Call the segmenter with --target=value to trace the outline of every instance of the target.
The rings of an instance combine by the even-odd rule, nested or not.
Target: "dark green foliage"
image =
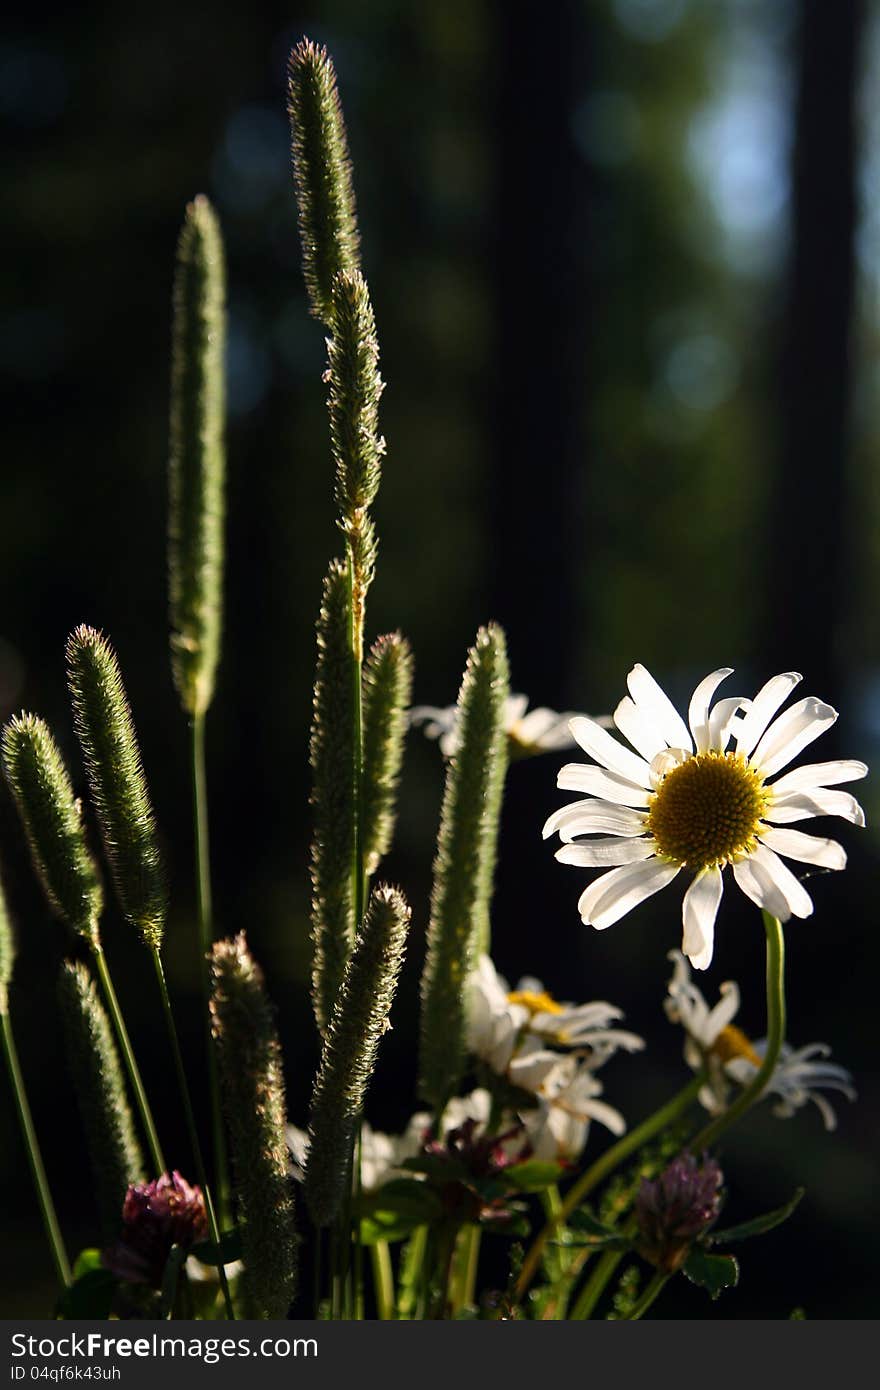
[[[6,1013],[8,1005],[8,988],[11,981],[15,955],[15,944],[12,928],[2,884],[0,884],[0,1014]]]
[[[256,1317],[285,1319],[296,1289],[297,1257],[294,1199],[288,1170],[289,1160],[286,1139],[286,1111],[282,1061],[273,1008],[265,993],[262,974],[249,952],[243,933],[233,940],[215,943],[211,955],[211,1020],[220,1066],[222,1099],[229,1131],[246,1274],[247,1295]]]
[[[402,964],[411,912],[401,893],[382,884],[373,890],[360,934],[348,964],[324,1040],[320,1065],[313,1091],[310,1116],[311,1142],[305,1176],[305,1196],[313,1219],[318,1227],[330,1224],[338,1212],[351,1179],[351,1159],[356,1130],[363,1109],[366,1090],[376,1062],[379,1042],[389,1026],[388,1017]]]
[[[398,632],[378,638],[365,661],[363,673],[363,813],[362,842],[365,871],[373,875],[392,842],[396,812],[396,797],[407,729],[407,713],[411,697],[413,663],[410,645]]]
[[[8,721],[2,736],[2,756],[6,777],[15,798],[36,871],[51,906],[68,926],[94,943],[99,941],[99,921],[103,904],[103,894],[97,867],[87,846],[80,802],[76,799],[64,761],[53,736],[45,722],[31,714],[23,714]]]
[[[313,1001],[319,1029],[325,1031],[352,947],[355,933],[352,873],[355,821],[353,786],[353,664],[349,642],[349,585],[347,567],[339,562],[332,562],[324,584],[323,599],[317,625],[318,652],[310,749],[312,772],[313,837],[311,851],[313,966]]]
[[[427,954],[422,980],[420,1083],[422,1096],[440,1111],[461,1078],[465,1052],[465,985],[477,953],[482,946],[492,888],[501,782],[505,771],[506,743],[503,718],[509,680],[506,647],[502,630],[494,625],[480,631],[469,655],[458,700],[459,747],[448,767],[435,864]]]
[[[174,287],[169,468],[169,572],[172,672],[184,708],[191,716],[205,712],[212,700],[221,639],[225,496],[225,392],[224,357],[226,332],[224,251],[217,218],[209,201],[201,195],[188,205],[178,244]]]
[[[338,271],[353,271],[359,268],[359,242],[350,158],[333,63],[325,48],[304,39],[291,51],[288,70],[288,113],[290,117],[294,181],[297,197],[304,277],[314,317],[332,325],[332,282]]]
[[[70,1072],[80,1111],[92,1168],[104,1239],[108,1244],[119,1235],[123,1203],[129,1185],[143,1181],[146,1175],[144,1160],[126,1093],[122,1070],[108,1019],[88,970],[82,963],[63,964],[59,980],[59,999]]]
[[[75,729],[82,749],[92,797],[114,883],[126,918],[139,930],[146,945],[158,948],[161,944],[167,909],[167,891],[157,832],[134,727],[115,652],[108,641],[97,631],[83,624],[72,633],[67,644],[68,682],[73,705]]]

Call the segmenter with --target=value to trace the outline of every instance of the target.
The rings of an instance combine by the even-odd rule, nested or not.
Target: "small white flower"
[[[598,1098],[604,1089],[589,1067],[580,1062],[573,1056],[557,1057],[553,1066],[545,1069],[535,1090],[537,1109],[525,1111],[522,1117],[533,1152],[536,1158],[574,1161],[579,1157],[586,1144],[591,1119],[604,1125],[616,1136],[623,1135],[626,1127],[624,1119],[618,1111]]]
[[[753,1044],[732,1021],[739,1008],[740,996],[737,984],[731,980],[720,985],[720,999],[711,1010],[698,987],[692,981],[686,959],[678,951],[668,953],[675,966],[664,1005],[669,1020],[682,1025],[686,1033],[684,1059],[695,1072],[705,1065],[708,1069],[707,1085],[700,1090],[699,1100],[710,1113],[719,1113],[727,1106],[732,1082],[744,1087],[753,1079],[766,1053],[766,1039]],[[827,1130],[836,1128],[836,1115],[829,1101],[818,1091],[835,1089],[851,1100],[857,1098],[850,1073],[841,1066],[827,1061],[831,1050],[823,1043],[813,1043],[796,1050],[785,1042],[763,1096],[774,1094],[779,1097],[773,1113],[787,1119],[810,1100],[818,1107]]]
[[[520,694],[512,694],[506,698],[504,709],[504,726],[511,744],[511,756],[524,756],[573,747],[577,743],[570,730],[570,722],[576,717],[572,712],[558,713],[545,707],[537,707],[527,713],[528,696]],[[458,708],[453,705],[448,707],[418,706],[410,710],[410,721],[413,726],[423,725],[427,737],[439,740],[441,752],[447,757],[453,756],[458,750]],[[610,725],[610,720],[603,716],[597,721],[602,725]]]
[[[801,676],[793,671],[772,677],[751,701],[736,697],[711,703],[717,686],[733,672],[725,667],[710,674],[696,686],[685,722],[646,668],[637,664],[628,674],[629,693],[614,710],[614,722],[634,752],[592,720],[581,716],[571,721],[571,733],[596,762],[563,766],[557,786],[579,792],[586,798],[559,809],[545,822],[544,838],[557,832],[563,844],[555,856],[562,864],[607,870],[581,894],[578,906],[583,923],[606,929],[685,870],[693,876],[683,901],[683,951],[696,969],[707,969],[713,954],[715,921],[722,893],[722,870],[729,866],[737,885],[748,898],[780,920],[811,915],[814,907],[807,891],[779,856],[828,869],[843,869],[847,856],[838,842],[787,828],[791,822],[833,814],[862,827],[865,815],[856,799],[836,786],[866,775],[866,764],[848,759],[804,766],[776,776],[838,718],[833,708],[810,696],[777,714]]]
[[[779,1099],[772,1112],[782,1118],[791,1118],[798,1109],[812,1101],[820,1111],[826,1130],[833,1131],[837,1124],[836,1113],[827,1098],[820,1094],[820,1090],[836,1090],[852,1102],[857,1098],[851,1075],[844,1067],[825,1060],[830,1056],[830,1048],[822,1043],[813,1043],[796,1050],[784,1042],[776,1067],[766,1088],[765,1095],[775,1094]],[[755,1073],[756,1067],[744,1057],[737,1057],[727,1063],[727,1072],[742,1085],[747,1085]],[[763,1059],[766,1049],[766,1039],[756,1042],[754,1050],[759,1058]]]
[[[507,1075],[518,1085],[531,1089],[521,1078],[523,1056],[527,1050],[532,1067],[534,1047],[526,1046],[537,1041],[552,1064],[560,1059],[552,1047],[586,1049],[588,1065],[594,1070],[606,1062],[618,1048],[631,1052],[643,1049],[644,1041],[632,1032],[608,1026],[623,1016],[620,1009],[601,1000],[581,1005],[557,1002],[545,990],[541,981],[531,976],[522,977],[513,992],[505,979],[498,974],[490,958],[483,955],[471,975],[468,994],[468,1026],[467,1039],[469,1050],[499,1075]]]

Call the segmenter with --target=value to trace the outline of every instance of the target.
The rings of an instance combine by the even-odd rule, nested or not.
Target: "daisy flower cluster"
[[[595,721],[581,715],[570,722],[571,733],[593,762],[566,764],[559,773],[558,787],[581,793],[582,798],[557,810],[544,824],[544,838],[557,833],[562,843],[555,857],[565,865],[605,871],[581,893],[578,906],[582,922],[604,930],[684,873],[690,880],[684,896],[682,950],[696,969],[706,969],[713,957],[715,922],[722,895],[724,870],[729,868],[738,887],[750,900],[780,921],[812,914],[813,901],[784,858],[824,869],[843,869],[847,854],[837,841],[790,828],[793,823],[831,814],[863,827],[865,814],[853,795],[837,787],[866,775],[866,764],[851,759],[810,764],[783,771],[838,718],[835,709],[810,695],[778,713],[802,677],[794,671],[772,677],[751,700],[736,696],[713,701],[717,688],[733,671],[723,667],[709,674],[697,686],[690,701],[687,723],[645,667],[635,664],[627,677],[628,693],[617,706],[612,720],[629,747]]]
[[[577,1005],[555,1001],[537,978],[525,976],[512,991],[487,956],[481,957],[471,977],[468,1000],[468,1048],[493,1074],[531,1097],[532,1106],[523,1108],[522,1119],[535,1157],[573,1161],[585,1147],[591,1120],[596,1120],[619,1137],[627,1127],[621,1113],[601,1099],[604,1087],[594,1074],[619,1049],[632,1053],[645,1046],[640,1036],[612,1025],[623,1016],[617,1007],[601,1001]]]

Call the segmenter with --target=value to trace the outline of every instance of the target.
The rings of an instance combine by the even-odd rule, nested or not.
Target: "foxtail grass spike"
[[[224,358],[226,329],[224,252],[218,220],[208,199],[201,195],[188,205],[177,249],[173,307],[169,477],[169,570],[172,670],[183,707],[190,716],[202,715],[211,704],[219,655],[222,623],[225,493],[225,391]]]
[[[304,38],[291,52],[288,69],[288,113],[290,118],[294,183],[296,189],[304,276],[313,316],[330,326],[332,322],[332,281],[337,272],[358,270],[360,262],[360,246],[348,143],[333,63],[326,49]]]
[[[360,934],[346,971],[323,1044],[321,1060],[313,1091],[310,1118],[311,1141],[305,1177],[305,1197],[316,1226],[330,1225],[340,1207],[351,1179],[351,1159],[356,1128],[363,1109],[366,1090],[376,1062],[380,1039],[389,1026],[388,1017],[402,964],[411,912],[400,891],[381,885],[373,890]]]
[[[215,943],[211,955],[211,1016],[221,1073],[224,1108],[229,1129],[242,1236],[247,1294],[256,1316],[270,1319],[285,1319],[296,1289],[297,1240],[286,1136],[286,1113],[282,1060],[273,1010],[264,990],[262,974],[250,955],[243,933],[233,940]]]
[[[126,918],[138,929],[146,945],[158,949],[162,941],[167,909],[167,890],[156,825],[143,769],[134,725],[115,653],[107,639],[93,628],[82,625],[73,632],[67,642],[68,681],[73,707],[75,728],[83,753],[90,788],[114,882]]]
[[[355,938],[353,889],[351,869],[355,831],[355,812],[352,777],[353,759],[352,659],[349,642],[349,580],[346,566],[333,561],[324,584],[323,600],[317,626],[318,653],[310,750],[312,773],[313,838],[311,853],[313,963],[313,1001],[319,1029],[325,1031]]]
[[[465,985],[482,938],[491,896],[500,794],[497,786],[503,777],[506,745],[503,717],[509,679],[505,640],[501,628],[493,625],[481,630],[469,655],[458,700],[459,746],[448,767],[435,864],[426,960],[422,977],[420,1083],[422,1096],[440,1111],[460,1081],[465,1055]]]
[[[362,846],[366,873],[372,875],[390,847],[395,824],[397,791],[407,729],[407,713],[411,698],[413,660],[409,644],[398,632],[377,639],[363,667],[363,753],[364,773]]]
[[[146,1169],[126,1091],[121,1067],[108,1018],[88,969],[84,964],[65,962],[59,978],[59,998],[69,1065],[88,1147],[104,1239],[109,1244],[119,1235],[124,1200],[129,1185],[144,1181]]]
[[[25,713],[8,721],[2,733],[2,758],[6,777],[12,791],[25,832],[34,867],[52,909],[73,930],[97,945],[99,939],[99,924],[103,903],[103,892],[97,868],[87,845],[80,802],[75,798],[69,774],[52,733],[43,720]]]
[[[11,981],[16,952],[15,940],[3,890],[0,885],[0,1014],[5,1014],[8,1009],[8,989]]]

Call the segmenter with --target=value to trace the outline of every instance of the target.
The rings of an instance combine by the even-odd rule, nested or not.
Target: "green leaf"
[[[57,1315],[64,1320],[103,1320],[109,1317],[117,1285],[116,1277],[106,1268],[94,1267],[82,1273],[64,1293],[57,1305]],[[92,1251],[85,1251],[84,1255],[92,1255]]]
[[[391,1180],[375,1193],[369,1194],[359,1202],[361,1242],[371,1246],[379,1241],[393,1242],[402,1240],[418,1226],[433,1223],[442,1212],[442,1206],[436,1194],[423,1183],[413,1179],[401,1178]]]
[[[508,1184],[524,1192],[537,1192],[555,1184],[563,1171],[563,1165],[555,1162],[533,1159],[507,1167],[504,1171],[504,1176]]]
[[[77,1256],[74,1263],[72,1272],[74,1282],[83,1275],[94,1270],[104,1269],[100,1248],[84,1248]]]
[[[710,1254],[700,1247],[696,1247],[691,1250],[682,1270],[691,1282],[707,1290],[714,1301],[724,1288],[737,1286],[739,1275],[739,1266],[735,1256]]]
[[[783,1223],[794,1211],[804,1195],[805,1188],[798,1188],[789,1201],[784,1206],[740,1224],[720,1231],[713,1231],[709,1237],[709,1243],[713,1245],[724,1244],[744,1240],[764,1233]]]
[[[242,1245],[240,1232],[236,1227],[223,1233],[220,1242],[220,1251],[225,1265],[242,1258]],[[217,1248],[212,1241],[205,1240],[192,1245],[190,1252],[204,1264],[218,1266]]]

